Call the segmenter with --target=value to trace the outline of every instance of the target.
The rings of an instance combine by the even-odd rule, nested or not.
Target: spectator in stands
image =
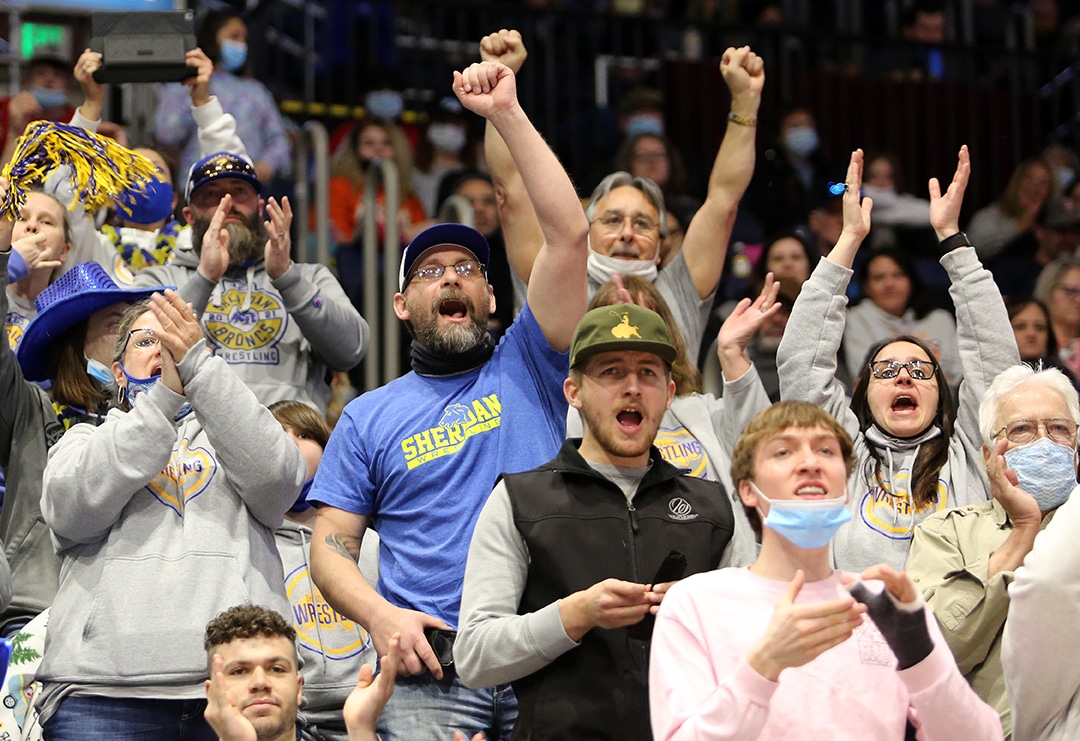
[[[485,329],[493,295],[483,272],[489,249],[481,234],[460,224],[438,224],[419,234],[404,251],[393,309],[414,333],[412,372],[355,400],[346,409],[331,438],[309,499],[319,507],[312,543],[312,575],[329,603],[340,613],[368,628],[378,651],[383,654],[392,634],[400,632],[402,649],[397,688],[378,725],[383,740],[444,741],[450,728],[486,729],[506,739],[517,709],[508,688],[466,689],[453,668],[449,648],[457,622],[468,538],[499,474],[530,469],[553,456],[565,437],[566,402],[561,389],[568,368],[565,351],[586,304],[587,225],[571,181],[518,104],[513,73],[504,65],[486,61],[454,74],[454,92],[468,110],[488,118],[519,162],[529,201],[546,239],[529,285],[529,302],[496,347]],[[381,546],[378,593],[365,583],[355,564],[369,522],[379,530]],[[427,638],[425,629],[444,631]]]
[[[287,400],[272,404],[269,409],[304,455],[307,469],[307,477],[299,496],[285,515],[285,522],[275,531],[275,539],[284,567],[286,594],[292,606],[293,626],[297,635],[297,647],[303,660],[302,674],[305,698],[303,708],[304,727],[309,741],[349,741],[342,708],[356,685],[356,676],[365,663],[374,668],[377,659],[369,633],[358,624],[342,616],[327,604],[310,577],[310,545],[316,512],[306,500],[331,431],[321,415],[309,406],[299,401]],[[369,580],[378,574],[364,574]]]
[[[843,232],[834,250],[820,263],[799,294],[778,351],[782,397],[816,403],[838,419],[855,440],[859,460],[849,486],[848,507],[854,520],[839,531],[832,542],[833,561],[841,568],[862,569],[881,561],[901,570],[907,558],[912,528],[937,510],[981,502],[987,500],[977,416],[986,389],[996,374],[1020,361],[1000,294],[957,225],[970,170],[967,146],[960,149],[957,170],[944,195],[936,178],[930,179],[931,221],[944,253],[941,261],[952,279],[951,293],[958,312],[957,330],[963,379],[957,407],[931,347],[915,336],[881,337],[865,356],[851,401],[836,376],[836,353],[845,329],[846,289],[857,250],[869,230],[872,202],[859,196],[862,174],[862,150],[853,152],[845,183]]]
[[[1002,196],[995,202],[976,212],[967,227],[968,237],[978,246],[977,250],[981,259],[985,261],[1000,255],[1009,241],[1033,227],[1040,210],[1050,199],[1056,196],[1056,179],[1048,164],[1041,157],[1032,157],[1021,162],[1013,172]]]
[[[882,152],[867,159],[866,171],[867,177],[863,187],[863,194],[872,198],[874,203],[874,227],[886,226],[916,228],[929,228],[929,201],[906,192],[903,186],[902,173],[896,156],[888,152]]]
[[[470,145],[470,132],[464,110],[455,97],[447,96],[438,100],[431,108],[428,120],[417,147],[415,167],[411,174],[412,190],[420,201],[426,214],[435,216],[441,203],[438,197],[445,178],[456,180],[464,170],[475,168],[475,147]]]
[[[856,575],[833,569],[829,545],[846,516],[847,479],[856,467],[852,439],[836,420],[814,404],[790,400],[770,407],[749,424],[736,443],[731,470],[743,505],[761,533],[762,545],[756,561],[747,569],[727,568],[695,575],[673,585],[661,604],[654,631],[649,673],[653,736],[659,741],[687,738],[748,738],[833,737],[869,739],[902,739],[909,719],[925,738],[1003,738],[996,712],[978,699],[961,675],[912,579],[882,563]]]
[[[291,165],[290,145],[283,119],[270,92],[262,82],[242,75],[247,63],[248,45],[247,28],[242,18],[233,10],[218,10],[207,13],[199,24],[196,36],[197,44],[214,64],[214,71],[209,83],[209,93],[218,98],[224,111],[234,115],[239,136],[246,146],[259,180],[268,185],[274,178],[288,175]],[[160,146],[177,149],[180,171],[186,173],[200,157],[200,144],[196,134],[197,124],[189,106],[188,94],[181,85],[163,85],[155,120],[155,137]]]
[[[793,302],[797,297],[802,286],[809,277],[821,258],[819,251],[808,245],[801,231],[789,231],[780,234],[767,242],[753,268],[751,295],[765,284],[766,275],[771,273],[780,285],[780,293],[786,296]]]
[[[948,311],[934,308],[922,288],[920,279],[909,256],[899,249],[887,248],[871,252],[860,264],[857,271],[857,279],[865,298],[848,310],[843,335],[844,350],[851,379],[861,376],[868,350],[884,338],[902,335],[917,336],[934,350],[934,361],[954,391],[959,385],[963,373],[956,331],[956,321]]]
[[[212,739],[209,726],[198,719],[208,665],[197,644],[207,621],[228,605],[244,602],[288,610],[273,532],[298,494],[307,472],[301,451],[222,358],[211,355],[195,312],[173,290],[127,308],[117,327],[111,368],[119,400],[100,425],[75,424],[51,451],[42,481],[41,512],[63,565],[37,677],[44,683],[39,699],[45,738],[54,741],[92,737],[122,740],[143,738]],[[224,200],[215,213],[214,227],[219,229],[229,207]],[[126,453],[137,440],[138,455]]]
[[[1074,376],[1080,376],[1080,257],[1068,256],[1059,258],[1045,267],[1037,280],[1033,295],[1049,309],[1050,327],[1058,347],[1059,358]]]
[[[1072,739],[1080,728],[1076,648],[1067,629],[1076,624],[1080,602],[1075,597],[1080,564],[1078,507],[1080,498],[1076,493],[1075,471],[1066,464],[1075,461],[1076,445],[1075,438],[1067,450],[1054,455],[1055,466],[1042,461],[1026,467],[1029,476],[1012,479],[1001,465],[998,485],[1014,489],[1014,496],[1029,495],[1038,500],[1053,494],[1059,499],[1064,491],[1067,499],[1037,536],[1008,589],[1009,603],[1001,649],[1001,660],[1011,708],[1014,739]],[[1065,632],[1060,632],[1056,626],[1066,626]]]
[[[1073,149],[1059,142],[1055,142],[1047,146],[1040,155],[1053,170],[1059,193],[1067,194],[1072,186],[1077,180],[1077,176],[1080,171],[1080,158]]]
[[[323,412],[331,395],[327,378],[330,370],[347,370],[360,363],[367,349],[369,329],[326,265],[293,262],[290,257],[292,211],[287,197],[280,204],[272,196],[267,203],[260,196],[264,188],[250,163],[235,154],[220,151],[199,161],[190,173],[184,217],[192,227],[192,249],[176,250],[170,265],[148,268],[135,275],[136,285],[157,283],[179,286],[180,293],[197,310],[217,356],[224,359],[265,404],[284,399],[298,399]],[[262,220],[264,205],[268,219]]]
[[[142,148],[135,151],[151,160],[160,169],[160,178],[143,192],[137,191],[128,198],[135,198],[129,210],[119,214],[119,226],[106,225],[99,231],[80,203],[67,213],[73,232],[73,255],[76,262],[95,260],[102,263],[112,278],[122,285],[130,285],[134,279],[133,273],[148,267],[167,264],[176,248],[190,250],[190,228],[172,218],[178,199],[174,188],[172,168],[158,150]],[[217,98],[208,92],[214,64],[199,48],[186,53],[187,64],[198,69],[198,74],[185,81],[189,89],[192,114],[197,123],[197,136],[202,156],[224,150],[246,157],[246,147],[236,135],[235,119],[223,111]],[[77,61],[74,73],[83,90],[84,100],[72,118],[71,124],[96,133],[102,124],[100,119],[105,100],[105,87],[93,79],[94,72],[102,65],[102,54],[86,49]],[[75,199],[70,184],[60,177],[56,186],[56,194],[69,203]]]
[[[475,227],[489,243],[491,254],[487,267],[488,279],[495,292],[496,309],[489,317],[489,331],[497,341],[510,325],[526,301],[527,287],[510,267],[500,222],[496,193],[490,174],[472,170],[461,175],[453,184],[450,194],[464,197],[472,207]]]
[[[386,228],[397,230],[404,245],[429,224],[423,205],[412,191],[412,156],[405,137],[396,125],[381,119],[366,119],[353,128],[344,147],[333,159],[329,184],[330,206],[329,213],[333,237],[338,246],[337,265],[342,284],[353,305],[359,308],[363,300],[363,241],[365,237],[365,176],[370,165],[377,160],[391,159],[397,167],[400,190],[398,215],[388,219],[385,209],[386,193],[381,183],[375,199],[377,235],[380,253]]]
[[[1053,367],[1061,371],[1080,390],[1080,383],[1060,359],[1056,338],[1052,331],[1049,311],[1041,301],[1029,296],[1005,296],[1004,300],[1016,340],[1021,361],[1035,368]]]
[[[716,355],[722,376],[727,383],[723,397],[702,393],[702,374],[692,362],[668,306],[654,284],[635,276],[614,279],[601,286],[590,302],[590,309],[617,303],[634,303],[656,312],[663,319],[677,354],[670,370],[676,394],[665,412],[653,444],[668,463],[688,470],[689,475],[720,482],[729,496],[734,490],[727,473],[736,432],[770,403],[758,371],[748,353],[748,346],[760,328],[773,319],[782,308],[777,301],[778,285],[770,278],[759,295],[745,299],[736,306],[717,334]],[[746,565],[754,556],[754,536],[743,514],[735,508],[735,533],[732,550],[725,556],[725,564]],[[582,416],[571,410],[567,423],[567,437],[582,437]]]
[[[672,580],[715,568],[732,542],[734,527],[731,501],[716,482],[683,476],[683,470],[667,462],[653,443],[676,391],[671,368],[678,355],[660,315],[630,302],[599,306],[584,315],[574,334],[564,395],[583,420],[582,437],[567,440],[555,458],[531,471],[503,476],[485,503],[471,538],[462,595],[461,626],[454,648],[454,664],[467,687],[512,682],[520,706],[513,736],[537,741],[574,738],[613,738],[649,741],[646,661],[654,614]],[[672,518],[670,507],[677,500],[687,514]],[[641,526],[627,530],[627,509]]]
[[[11,238],[12,254],[22,265],[15,267],[16,275],[8,274],[8,280],[15,278],[6,288],[8,308],[4,315],[7,338],[12,351],[17,349],[29,323],[37,313],[35,302],[40,293],[61,274],[63,264],[71,249],[71,234],[64,205],[53,196],[44,192],[31,192],[18,215]]]
[[[0,163],[10,162],[17,141],[29,123],[36,120],[47,120],[65,122],[71,118],[74,108],[68,100],[71,89],[71,66],[69,62],[48,54],[40,54],[33,57],[29,63],[22,90],[14,96],[0,100]]]
[[[815,118],[809,108],[803,105],[790,105],[780,116],[777,142],[764,153],[747,192],[747,205],[760,221],[767,233],[775,233],[809,223],[811,209],[823,202],[827,195],[829,182],[837,178],[838,172],[822,153]]]
[[[1001,662],[1001,642],[1008,606],[1008,586],[1052,512],[1062,505],[1076,486],[1076,433],[1080,420],[1080,399],[1074,386],[1057,369],[1035,370],[1025,364],[1004,370],[989,387],[980,410],[983,450],[993,500],[942,512],[927,518],[915,529],[907,569],[933,611],[962,672],[978,695],[998,711],[1007,737],[1013,731]]]
[[[1040,210],[1032,228],[1015,237],[1006,244],[1000,257],[988,265],[1003,295],[1029,295],[1034,291],[1039,275],[1046,266],[1058,258],[1072,256],[1080,249],[1080,203],[1070,198],[1055,198],[1046,202]]]
[[[663,196],[656,184],[623,172],[610,173],[593,192],[585,211],[590,221],[589,284],[591,293],[615,274],[638,275],[657,282],[689,348],[700,347],[713,296],[723,269],[727,244],[739,202],[753,171],[756,116],[764,83],[764,63],[748,46],[725,51],[719,68],[732,95],[732,105],[725,134],[711,171],[707,198],[687,228],[681,251],[662,272],[658,272],[659,244],[667,230]],[[541,241],[512,160],[489,126],[486,137],[487,158],[497,187],[506,195],[500,210],[512,267],[527,282]],[[507,61],[512,70],[522,65],[526,56],[519,32],[505,30],[486,36],[481,43],[481,58]]]
[[[6,494],[0,517],[0,533],[9,561],[13,563],[14,597],[9,608],[0,613],[0,634],[9,636],[51,604],[57,588],[60,567],[42,520],[40,505],[42,475],[49,450],[74,423],[101,424],[112,394],[111,353],[117,320],[128,303],[145,297],[149,291],[121,291],[96,262],[77,266],[39,293],[35,302],[35,317],[21,335],[18,357],[7,343],[0,343],[0,366],[4,383],[4,397],[0,405],[0,438],[6,441],[0,452],[0,463],[7,477]],[[62,224],[39,225],[35,235],[31,219],[14,224],[5,218],[0,223],[0,280],[6,281],[8,262],[21,243],[35,243],[49,231],[62,230]],[[47,196],[33,196],[31,202],[52,203],[51,213],[62,220],[63,209]],[[0,303],[0,315],[9,316],[6,289]],[[1,181],[2,198],[6,199],[6,182]],[[48,392],[37,383],[48,381]]]
[[[702,203],[701,199],[692,196],[688,191],[687,172],[682,156],[671,140],[661,133],[641,132],[627,137],[616,153],[613,165],[615,171],[627,171],[634,176],[651,180],[659,186],[664,196],[664,202],[669,212],[673,211],[681,224],[688,224]]]

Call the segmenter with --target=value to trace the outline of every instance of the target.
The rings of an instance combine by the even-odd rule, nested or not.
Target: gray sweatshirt
[[[832,541],[833,559],[837,568],[857,572],[882,561],[899,570],[905,568],[913,527],[934,512],[989,500],[989,491],[981,449],[982,439],[978,424],[978,409],[989,385],[999,372],[1020,362],[1015,339],[1000,294],[990,274],[979,261],[973,248],[949,251],[941,260],[951,279],[950,293],[957,310],[957,337],[963,377],[958,396],[957,415],[949,447],[949,459],[939,473],[938,502],[916,512],[910,500],[909,473],[918,448],[904,452],[880,451],[885,463],[881,472],[888,489],[872,485],[863,473],[869,446],[843,388],[835,377],[837,351],[845,328],[846,288],[853,271],[823,259],[803,287],[793,309],[778,352],[782,399],[816,403],[838,419],[855,441],[856,471],[849,480],[848,495],[852,521],[842,527]]]
[[[237,603],[259,604],[289,615],[274,532],[299,492],[307,473],[303,455],[276,420],[220,358],[211,357],[200,340],[177,365],[186,395],[176,395],[161,382],[139,397],[132,411],[111,410],[102,426],[75,425],[50,452],[43,483],[42,512],[63,565],[38,678],[44,681],[45,712],[56,707],[47,700],[71,689],[117,697],[202,698],[208,663],[201,641],[208,620]],[[186,398],[194,410],[177,422],[173,421]]]
[[[291,399],[302,401],[325,413],[330,394],[327,370],[347,370],[358,364],[366,353],[370,332],[366,321],[360,316],[329,269],[320,264],[294,263],[278,280],[269,279],[262,258],[248,268],[232,268],[215,284],[196,271],[199,258],[194,249],[183,249],[178,240],[171,265],[147,268],[135,275],[135,285],[174,285],[200,316],[215,355],[224,359],[264,405]]]

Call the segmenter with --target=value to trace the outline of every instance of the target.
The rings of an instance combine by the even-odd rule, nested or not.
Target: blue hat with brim
[[[17,357],[26,379],[32,381],[48,380],[48,349],[52,342],[78,322],[88,318],[97,311],[119,303],[133,303],[166,289],[162,286],[127,290],[119,288],[99,263],[85,262],[75,266],[43,290],[35,300],[37,314],[27,327],[17,353]]]
[[[263,185],[256,175],[253,165],[246,159],[230,152],[221,151],[210,155],[194,163],[189,172],[185,196],[186,200],[190,202],[193,193],[204,185],[214,181],[226,179],[239,179],[250,184],[261,197],[263,193]]]
[[[442,223],[429,227],[418,234],[404,250],[399,271],[399,291],[403,291],[415,261],[430,249],[441,246],[455,246],[470,251],[485,267],[490,261],[490,247],[485,237],[474,228],[459,223]]]

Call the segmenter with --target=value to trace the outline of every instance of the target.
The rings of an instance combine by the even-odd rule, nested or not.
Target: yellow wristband
[[[732,111],[728,115],[728,120],[736,124],[744,126],[753,127],[757,125],[757,117],[748,117],[737,114]]]

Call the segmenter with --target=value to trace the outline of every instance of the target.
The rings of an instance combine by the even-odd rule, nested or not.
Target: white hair
[[[662,191],[654,181],[648,178],[634,176],[625,171],[616,171],[606,176],[597,186],[592,193],[585,210],[586,219],[591,224],[595,218],[598,201],[616,188],[628,186],[638,189],[657,210],[659,230],[661,238],[667,237],[667,212]]]
[[[1022,388],[1030,386],[1039,386],[1055,392],[1061,396],[1066,405],[1069,419],[1080,426],[1080,395],[1066,376],[1058,368],[1041,368],[1037,370],[1029,365],[1021,364],[1006,369],[997,376],[987,390],[979,410],[979,428],[986,446],[992,448],[994,444],[994,435],[1000,428],[996,429],[998,414],[1007,400]]]

